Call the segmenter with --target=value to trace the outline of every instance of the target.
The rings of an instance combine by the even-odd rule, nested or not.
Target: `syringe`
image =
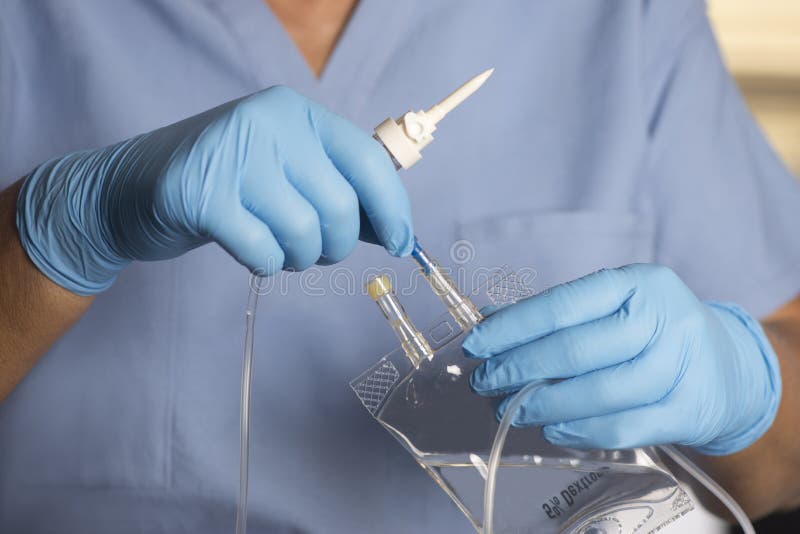
[[[453,280],[444,270],[439,263],[426,252],[415,238],[412,256],[419,266],[421,272],[429,283],[434,292],[446,307],[451,315],[463,330],[467,331],[484,318],[468,297],[461,292]]]

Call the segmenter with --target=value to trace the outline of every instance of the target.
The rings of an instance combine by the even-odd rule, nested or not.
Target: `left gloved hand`
[[[515,426],[543,425],[543,437],[554,444],[571,447],[616,449],[671,443],[693,446],[704,454],[728,454],[746,448],[766,432],[774,419],[780,399],[781,385],[777,357],[758,323],[737,305],[700,302],[671,269],[654,265],[631,265],[617,269],[600,271],[502,309],[475,327],[462,344],[467,353],[487,360],[471,374],[472,388],[481,395],[508,395],[534,380],[559,379],[529,394],[514,419]],[[504,412],[508,399],[499,406],[498,417]]]

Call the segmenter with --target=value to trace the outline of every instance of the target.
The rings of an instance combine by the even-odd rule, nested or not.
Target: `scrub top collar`
[[[410,24],[414,1],[358,1],[319,78],[315,76],[289,34],[264,0],[206,0],[209,6],[225,19],[235,36],[241,52],[243,66],[258,88],[280,83],[287,85],[337,111],[349,115],[358,114],[384,70],[403,36],[408,34],[406,27]],[[270,60],[278,49],[284,54],[280,61]]]

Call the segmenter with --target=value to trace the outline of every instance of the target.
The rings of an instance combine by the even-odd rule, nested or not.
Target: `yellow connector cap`
[[[381,297],[391,292],[392,290],[392,285],[389,278],[385,273],[371,278],[366,284],[366,288],[370,297],[376,301]]]

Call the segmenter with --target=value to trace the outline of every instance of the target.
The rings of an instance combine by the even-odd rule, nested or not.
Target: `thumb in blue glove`
[[[131,261],[173,258],[213,240],[249,269],[267,275],[283,268],[299,270],[316,263],[327,264],[340,261],[351,253],[360,235],[374,235],[392,255],[407,255],[414,245],[409,200],[389,158],[377,142],[349,122],[285,87],[274,87],[165,127],[103,149],[70,154],[42,164],[26,178],[18,198],[17,223],[22,245],[38,268],[56,283],[83,296],[109,288],[119,271]],[[366,228],[360,223],[360,215],[366,215]]]
[[[780,399],[781,381],[776,355],[758,323],[737,305],[700,302],[671,269],[654,265],[631,265],[617,269],[600,271],[502,309],[474,328],[462,345],[467,353],[487,360],[473,371],[470,384],[481,395],[509,395],[533,380],[554,380],[528,395],[513,421],[516,426],[542,425],[544,438],[555,444],[569,447],[617,449],[671,443],[693,446],[704,454],[728,454],[744,449],[765,433],[774,419]],[[508,400],[500,405],[498,415],[502,416]]]

